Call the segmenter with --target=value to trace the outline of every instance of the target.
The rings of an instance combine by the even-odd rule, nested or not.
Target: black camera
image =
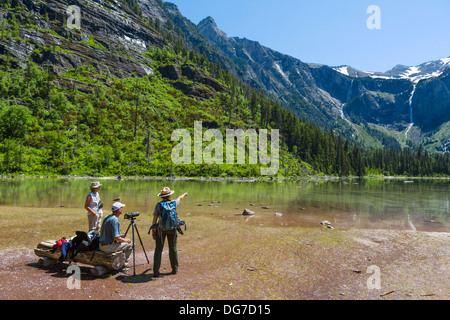
[[[133,219],[139,216],[141,214],[138,212],[134,212],[130,213],[125,213],[124,218],[127,219]]]

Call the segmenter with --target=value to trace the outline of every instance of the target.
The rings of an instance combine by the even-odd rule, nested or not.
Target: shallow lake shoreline
[[[324,300],[449,300],[447,271],[449,264],[449,233],[388,230],[375,229],[371,230],[352,229],[346,230],[318,228],[297,228],[282,232],[276,227],[260,228],[243,224],[230,226],[211,218],[204,218],[194,231],[189,232],[178,240],[180,267],[179,275],[171,275],[166,248],[163,255],[162,278],[152,278],[153,249],[145,235],[144,240],[150,263],[146,262],[140,246],[136,249],[137,277],[119,272],[97,279],[87,276],[87,267],[82,265],[81,290],[70,290],[66,288],[67,277],[64,266],[40,268],[36,265],[38,257],[34,255],[32,248],[20,246],[0,250],[0,299],[34,300],[39,299],[49,300],[82,299],[107,300],[236,300]],[[377,275],[373,270],[379,270],[379,288],[370,288],[368,281]],[[216,229],[221,230],[219,235],[211,235],[208,226],[211,222]]]
[[[7,180],[12,179],[56,179],[79,180],[141,180],[152,180],[175,181],[214,181],[247,182],[270,181],[328,181],[351,180],[369,180],[373,179],[378,180],[450,180],[450,177],[419,177],[397,176],[366,176],[362,177],[352,176],[345,177],[331,176],[316,176],[294,177],[168,177],[146,176],[101,176],[97,177],[87,176],[54,176],[32,175],[0,175],[0,180],[3,179]]]
[[[154,241],[146,232],[151,223],[151,210],[144,210],[138,221],[149,262],[145,261],[143,250],[137,244],[137,280],[129,274],[113,273],[99,279],[88,276],[88,268],[82,265],[82,290],[67,290],[66,267],[39,268],[33,250],[40,242],[73,235],[74,231],[86,228],[86,214],[78,205],[77,199],[71,207],[58,192],[54,204],[18,202],[0,206],[0,227],[2,231],[0,254],[0,298],[25,300],[46,299],[92,299],[115,300],[164,299],[191,300],[221,299],[225,300],[244,299],[262,300],[269,299],[294,300],[314,299],[359,300],[375,300],[398,299],[414,300],[431,299],[436,300],[449,299],[450,233],[422,231],[416,223],[417,230],[404,230],[410,226],[404,221],[399,224],[386,224],[379,228],[364,228],[364,223],[352,226],[339,219],[331,220],[334,228],[329,229],[319,223],[330,216],[307,214],[312,205],[301,211],[303,218],[310,217],[309,226],[290,224],[289,212],[279,211],[270,201],[267,190],[287,190],[284,183],[269,183],[262,182],[261,197],[240,201],[233,192],[232,205],[211,203],[219,194],[226,195],[225,191],[238,189],[231,183],[204,183],[208,186],[215,185],[219,191],[208,194],[202,183],[191,183],[201,187],[196,196],[207,194],[204,198],[196,198],[184,204],[182,217],[188,224],[186,235],[178,237],[180,273],[171,276],[166,245],[163,257],[163,277],[156,279],[152,278]],[[123,184],[111,182],[118,177],[33,177],[44,181],[27,181],[28,177],[11,177],[12,185],[35,182],[40,188],[21,191],[35,200],[55,186],[71,186],[67,179],[83,180],[72,184],[82,186],[74,189],[84,190],[78,199],[83,199],[86,180],[109,179],[111,184],[129,190],[129,185],[143,185],[141,195],[146,195],[149,186],[141,182]],[[391,184],[408,190],[412,187],[420,187],[420,193],[404,202],[407,203],[418,197],[424,201],[427,194],[419,182],[410,184],[400,181]],[[373,273],[373,267],[379,267],[381,277],[381,289],[368,289],[367,282]],[[348,188],[355,192],[361,188],[346,180],[336,183],[338,196]],[[256,215],[251,218],[242,216],[242,208],[248,204],[255,199]],[[311,182],[308,186],[321,189],[328,196],[335,183]],[[149,183],[154,190],[148,197],[151,209],[158,199],[155,193],[161,182]],[[7,180],[3,180],[5,198],[14,198],[19,189],[9,188]],[[148,177],[122,177],[122,180],[171,180],[166,178]],[[341,210],[346,213],[345,207],[325,208],[324,213],[333,208],[331,217],[339,217]],[[252,190],[257,190],[256,183],[250,188],[243,184],[241,192],[246,198]],[[439,199],[448,194],[447,182],[443,182]],[[291,186],[294,194],[306,189],[294,182]],[[111,198],[114,191],[105,189],[105,198]],[[272,205],[273,212],[263,209],[262,205]],[[365,194],[361,195],[365,204],[371,199]],[[49,181],[43,179],[65,179],[68,181]],[[275,212],[283,212],[282,217],[274,216]],[[395,178],[413,181],[411,177]],[[351,192],[351,198],[357,197],[358,193]],[[176,178],[180,181],[193,179]],[[375,204],[380,200],[375,196]],[[210,177],[202,181],[211,181]]]

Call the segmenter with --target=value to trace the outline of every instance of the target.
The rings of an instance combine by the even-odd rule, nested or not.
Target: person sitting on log
[[[112,214],[111,214],[104,218],[101,229],[100,234],[100,250],[107,253],[122,251],[125,253],[125,259],[127,262],[130,258],[132,251],[132,241],[129,239],[121,236],[120,229],[120,223],[118,218],[122,214],[123,208],[126,205],[119,202],[114,202],[112,206]]]

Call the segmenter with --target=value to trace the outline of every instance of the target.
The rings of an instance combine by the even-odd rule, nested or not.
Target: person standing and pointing
[[[159,277],[160,273],[161,258],[164,244],[166,238],[168,239],[170,264],[172,268],[172,274],[178,274],[178,263],[177,240],[177,232],[176,228],[169,230],[164,230],[161,225],[164,212],[171,211],[176,211],[176,208],[184,197],[189,195],[185,193],[177,198],[176,200],[172,200],[171,195],[175,192],[168,187],[164,187],[158,195],[162,200],[156,204],[153,216],[153,225],[155,225],[159,218],[159,225],[158,229],[152,229],[152,236],[156,243],[154,254],[154,263],[153,265],[154,277]]]

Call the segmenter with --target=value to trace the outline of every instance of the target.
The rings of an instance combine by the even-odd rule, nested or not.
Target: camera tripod
[[[135,267],[135,230],[136,232],[143,250],[148,264],[149,263],[150,263],[148,258],[142,241],[136,224],[135,223],[136,218],[134,217],[128,218],[130,219],[130,223],[124,235],[125,238],[131,226],[132,230],[132,241],[133,261],[133,273],[134,277],[136,276]]]

